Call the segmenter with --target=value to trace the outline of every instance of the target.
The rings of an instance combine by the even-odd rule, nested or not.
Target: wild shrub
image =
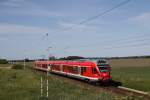
[[[12,69],[23,69],[24,67],[25,66],[18,64],[16,64],[12,66]]]

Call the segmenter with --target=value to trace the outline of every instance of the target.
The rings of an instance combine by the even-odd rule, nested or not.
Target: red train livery
[[[54,73],[61,74],[76,78],[92,82],[106,82],[110,81],[111,77],[110,74],[111,68],[109,64],[104,60],[99,60],[95,62],[93,61],[35,61],[35,66],[34,68],[39,70],[46,71]]]

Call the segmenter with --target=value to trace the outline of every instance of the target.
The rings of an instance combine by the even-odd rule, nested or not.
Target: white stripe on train
[[[73,74],[65,72],[53,70],[51,72],[59,74],[67,75],[72,77],[81,79],[85,80],[94,81],[99,81],[99,78],[95,78],[84,76],[78,74],[77,76],[77,74]],[[35,67],[35,69],[43,70],[44,71],[49,71],[46,69]]]

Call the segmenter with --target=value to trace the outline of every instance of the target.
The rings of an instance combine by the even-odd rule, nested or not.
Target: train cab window
[[[107,72],[108,70],[108,68],[106,67],[98,67],[101,72]]]
[[[98,73],[97,72],[96,68],[92,68],[92,73],[94,74]]]
[[[98,60],[97,62],[97,66],[101,72],[107,72],[108,71],[108,67],[110,67],[108,63],[104,60]]]

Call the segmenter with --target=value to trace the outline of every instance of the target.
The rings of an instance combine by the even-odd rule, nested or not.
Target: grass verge
[[[46,95],[46,74],[45,74],[30,70],[31,69],[26,68],[25,70],[7,69],[0,69],[0,100],[41,100],[45,99]],[[49,83],[49,100],[114,100],[118,97],[106,92],[101,93],[97,93],[93,91],[89,90],[85,88],[82,88],[72,84],[70,84],[61,80],[58,79],[60,78],[53,77],[49,76],[51,77],[48,77]],[[43,77],[44,91],[44,96],[42,99],[40,96],[40,79],[41,75]]]

